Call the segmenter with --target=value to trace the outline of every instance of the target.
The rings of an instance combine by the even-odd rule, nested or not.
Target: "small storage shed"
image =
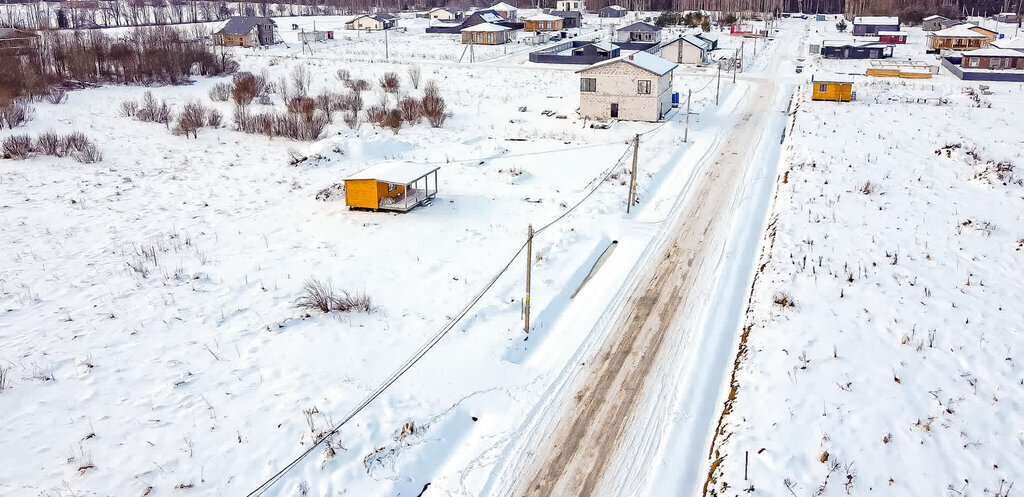
[[[345,179],[345,189],[346,205],[351,209],[385,210],[407,212],[420,205],[426,204],[437,195],[438,186],[437,173],[439,166],[404,163],[382,163],[367,168]]]
[[[924,18],[922,21],[922,31],[937,31],[943,29],[948,26],[951,21],[949,19],[939,15],[932,15]]]
[[[601,8],[598,12],[598,16],[602,18],[620,18],[625,16],[628,10],[620,6],[616,5],[611,5]]]
[[[905,44],[907,39],[907,33],[903,32],[895,31],[879,31],[878,34],[880,42],[892,44]]]
[[[558,16],[540,13],[524,18],[525,27],[525,31],[544,32],[561,31],[563,28],[563,18]]]
[[[875,35],[880,31],[899,31],[900,25],[898,17],[884,16],[863,16],[859,17],[855,17],[853,23],[853,36],[866,36]]]
[[[853,81],[852,77],[833,74],[816,74],[812,79],[812,100],[837,101],[852,101],[852,87]]]
[[[497,45],[507,43],[513,39],[513,31],[511,28],[490,23],[483,23],[461,29],[461,39],[463,44]]]

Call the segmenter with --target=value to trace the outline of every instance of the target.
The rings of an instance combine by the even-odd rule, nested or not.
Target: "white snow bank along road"
[[[1021,302],[1024,298],[1024,206],[1021,96],[1015,84],[992,84],[993,96],[971,96],[960,83],[941,79],[924,83],[857,80],[858,103],[811,102],[803,93],[775,207],[777,230],[770,258],[753,292],[748,351],[738,373],[738,397],[725,424],[711,495],[967,495],[1004,496],[1024,484],[1024,427],[1020,423],[1024,392]],[[944,86],[948,105],[902,104],[904,96]]]

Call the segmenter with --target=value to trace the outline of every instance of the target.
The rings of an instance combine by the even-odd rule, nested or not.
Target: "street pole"
[[[717,79],[716,100],[716,105],[720,104],[719,103],[720,90],[721,84],[720,86],[721,74],[721,64],[719,64],[718,71]]]
[[[689,120],[690,112],[690,108],[692,93],[692,88],[688,92],[686,112],[685,122],[684,137],[684,142],[687,142],[688,138]]]
[[[636,180],[638,156],[638,150],[640,135],[636,134],[634,141],[634,149],[628,194],[627,205],[627,215],[630,211],[631,205],[633,204],[635,196]]]
[[[737,52],[738,51],[734,50],[733,67],[733,81],[731,82],[735,83],[736,81],[737,65]]]
[[[384,28],[385,36],[385,56],[386,62],[389,58],[389,55],[388,38],[387,34],[388,30]]]
[[[526,258],[527,269],[526,272],[526,291],[524,303],[525,309],[524,331],[528,334],[530,330],[530,290],[531,282],[532,260],[532,243],[534,232],[531,223],[528,227],[527,249]]]
[[[742,65],[744,61],[744,55],[745,41],[741,41],[740,56],[740,64]]]

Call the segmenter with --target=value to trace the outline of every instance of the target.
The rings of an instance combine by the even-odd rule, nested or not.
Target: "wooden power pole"
[[[720,90],[721,84],[720,86],[721,76],[721,64],[719,64],[718,69],[717,79],[716,100],[716,105],[719,105]]]
[[[630,179],[630,183],[628,192],[627,207],[627,214],[629,213],[635,198],[636,182],[638,155],[638,149],[640,136],[638,133],[635,137],[634,142],[633,158]]]
[[[689,121],[691,100],[692,94],[692,88],[688,92],[686,111],[685,121],[684,138],[684,142],[687,142],[688,138]]]
[[[532,243],[534,232],[531,223],[528,227],[528,233],[526,259],[526,290],[524,302],[524,329],[527,334],[530,330],[530,292],[531,282],[532,260]]]

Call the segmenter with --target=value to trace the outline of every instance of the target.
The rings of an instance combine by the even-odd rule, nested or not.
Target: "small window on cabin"
[[[978,67],[979,65],[979,58],[975,57],[971,57],[969,60],[969,66],[972,67]]]
[[[596,92],[596,78],[581,78],[581,89],[580,87],[581,92]]]
[[[819,84],[819,88],[818,91],[821,92],[826,92],[828,89],[828,85],[826,84]]]
[[[389,193],[394,191],[397,190],[397,185],[396,185],[392,183],[388,183],[387,185],[388,187],[388,191]]]
[[[651,80],[638,80],[638,94],[646,95],[651,94]]]

